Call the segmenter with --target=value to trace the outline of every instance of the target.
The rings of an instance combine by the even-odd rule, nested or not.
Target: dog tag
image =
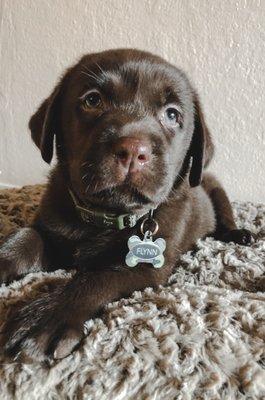
[[[166,243],[164,239],[160,238],[156,239],[153,243],[152,236],[147,231],[144,236],[142,241],[138,236],[134,235],[129,238],[128,241],[129,252],[128,253],[125,260],[126,264],[130,267],[134,267],[141,262],[148,263],[152,264],[154,268],[161,268],[164,263],[164,258],[163,253],[166,247]]]

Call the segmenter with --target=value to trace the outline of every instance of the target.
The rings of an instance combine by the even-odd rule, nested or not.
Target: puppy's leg
[[[231,241],[239,244],[246,245],[251,242],[251,234],[248,230],[244,229],[237,229],[233,214],[232,208],[229,200],[224,190],[221,185],[213,175],[209,174],[205,174],[203,178],[202,185],[204,189],[210,198],[213,204],[216,216],[217,225],[214,237],[218,240],[226,242],[230,242]]]
[[[161,270],[157,270],[147,265],[142,264],[134,268],[123,267],[119,270],[112,269],[88,271],[84,270],[78,273],[68,282],[59,282],[51,293],[46,293],[30,303],[22,305],[6,322],[0,333],[0,346],[8,356],[13,357],[22,350],[27,348],[28,339],[34,339],[35,345],[35,354],[42,352],[48,356],[53,356],[60,359],[68,355],[79,343],[83,336],[83,325],[86,320],[99,314],[108,302],[130,295],[133,291],[143,289],[147,287],[156,287],[160,284],[165,282],[173,266],[165,265]]]
[[[30,272],[37,271],[43,269],[44,263],[44,244],[42,238],[36,230],[32,228],[22,228],[8,238],[6,242],[0,247],[0,283],[5,282],[9,282]]]

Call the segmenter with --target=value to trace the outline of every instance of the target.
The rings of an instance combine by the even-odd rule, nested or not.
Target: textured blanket
[[[265,399],[265,206],[248,203],[234,203],[234,210],[238,226],[250,229],[256,238],[250,247],[222,243],[211,238],[198,241],[196,250],[183,255],[167,285],[155,291],[149,288],[142,292],[136,292],[129,298],[108,305],[102,318],[87,321],[85,325],[87,336],[81,348],[61,362],[23,364],[19,363],[9,363],[4,359],[0,359],[0,400],[17,399],[21,400],[42,399],[134,400],[207,399]],[[42,190],[41,186],[0,191],[0,240],[19,226],[24,226],[31,218],[38,203]],[[0,321],[4,321],[9,309],[22,299],[27,300],[37,297],[39,292],[48,290],[56,279],[69,279],[70,274],[61,270],[54,273],[35,273],[9,285],[0,287]]]

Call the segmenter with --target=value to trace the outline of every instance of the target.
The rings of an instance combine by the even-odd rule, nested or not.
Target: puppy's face
[[[64,166],[69,186],[83,201],[111,209],[128,210],[153,207],[166,200],[175,182],[182,178],[183,167],[188,161],[194,130],[194,96],[188,80],[180,71],[163,60],[150,54],[134,50],[116,50],[86,56],[68,72],[51,96],[31,119],[30,126],[35,143],[40,147],[44,159],[49,162],[52,155],[51,145],[55,133],[59,163]],[[41,137],[38,132],[42,123]]]

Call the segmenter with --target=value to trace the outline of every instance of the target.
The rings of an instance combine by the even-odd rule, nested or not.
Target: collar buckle
[[[106,226],[113,227],[119,230],[121,230],[127,228],[131,228],[135,226],[137,222],[138,219],[137,219],[136,215],[130,214],[117,215],[104,213],[103,215],[99,215],[100,221],[102,223]]]
[[[138,220],[136,216],[137,215],[131,214],[120,215],[117,219],[118,229],[131,228],[135,226]]]

